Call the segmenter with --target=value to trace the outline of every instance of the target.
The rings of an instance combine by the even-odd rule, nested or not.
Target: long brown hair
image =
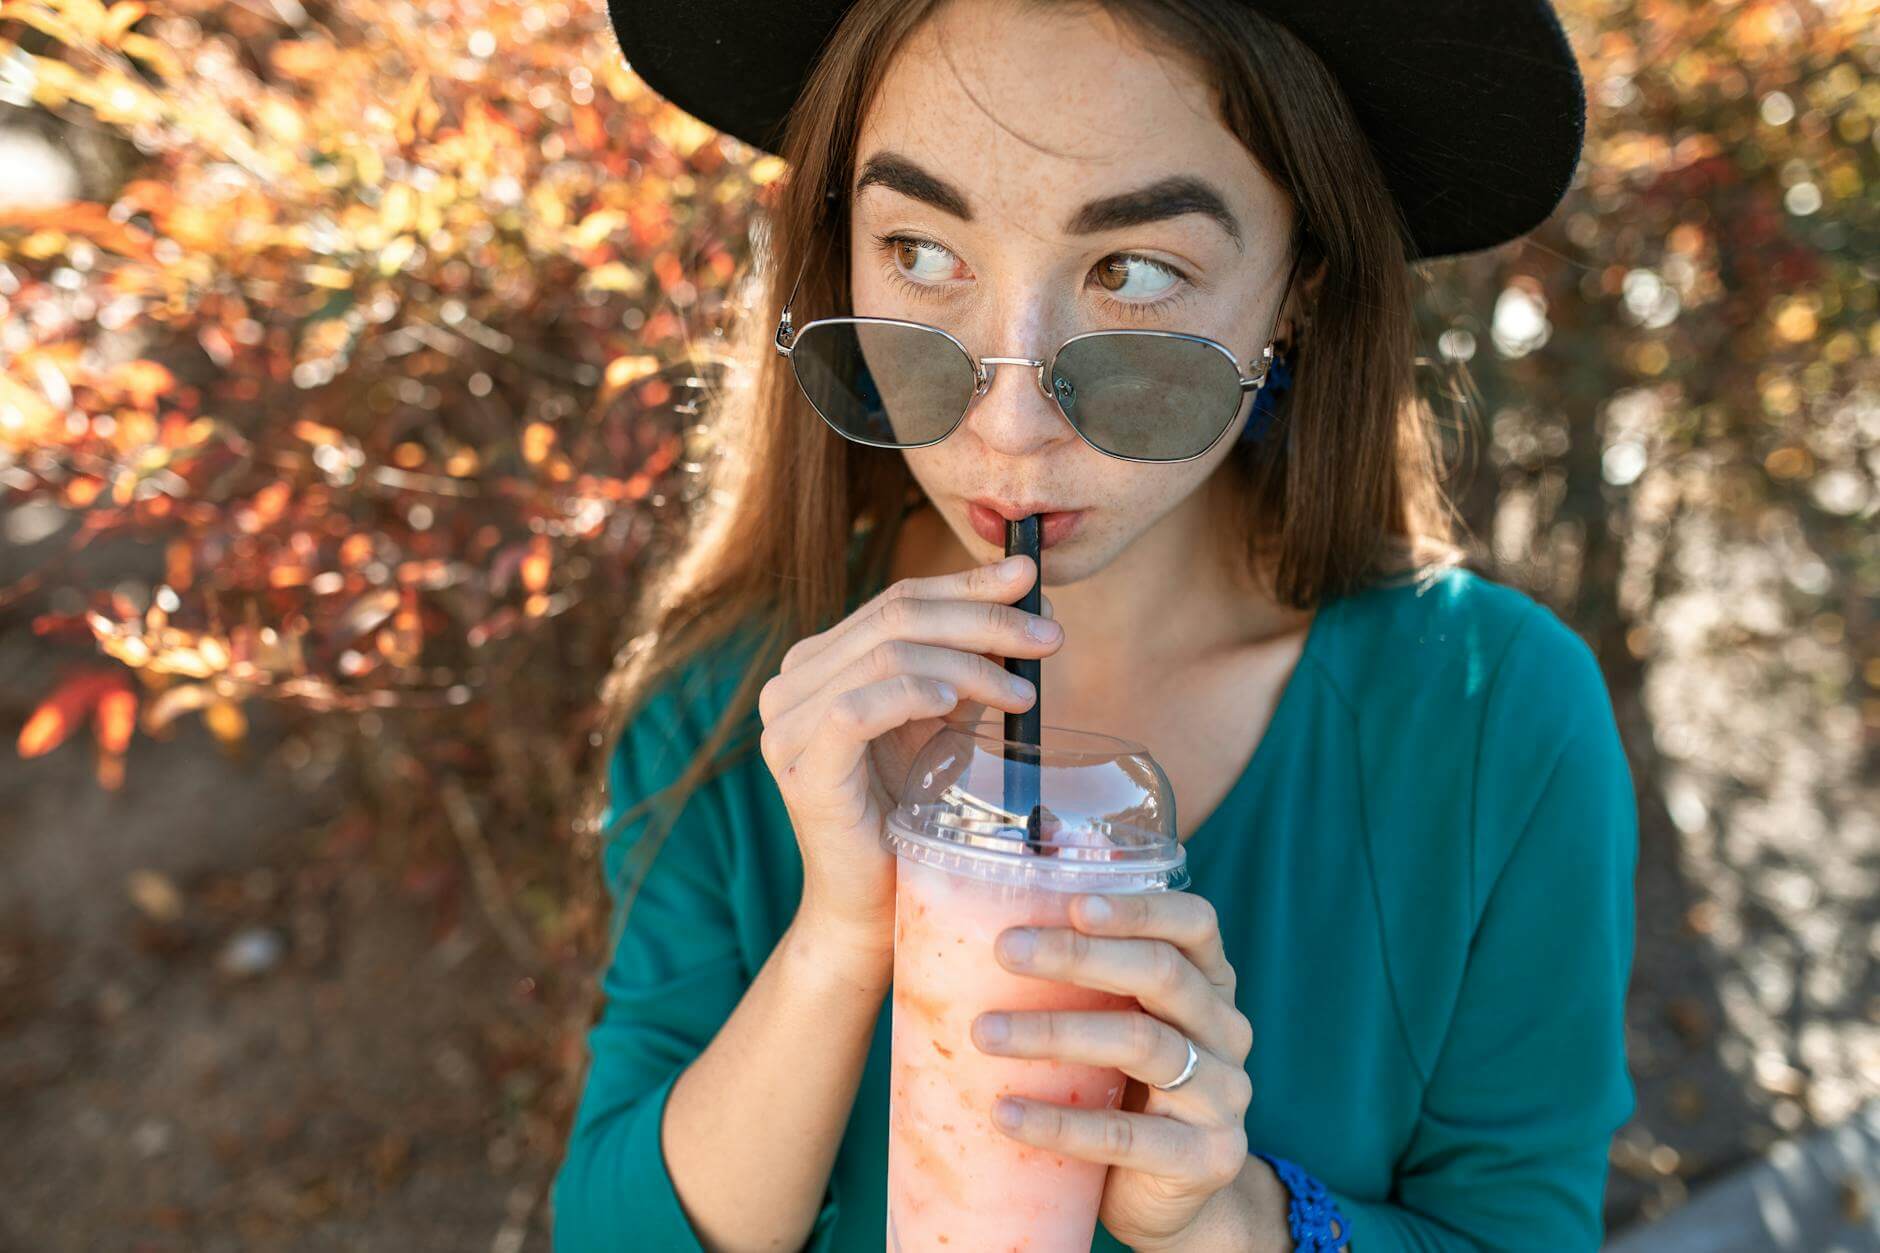
[[[1335,80],[1320,60],[1285,28],[1236,0],[1030,0],[1034,8],[1093,3],[1200,65],[1216,89],[1220,118],[1293,202],[1307,229],[1299,275],[1319,274],[1305,328],[1294,339],[1294,382],[1267,440],[1238,446],[1218,472],[1230,477],[1235,515],[1224,523],[1244,537],[1246,559],[1282,602],[1303,610],[1364,585],[1458,563],[1457,520],[1442,484],[1436,421],[1415,386],[1415,329],[1407,231],[1375,157]],[[715,436],[709,508],[696,519],[674,557],[647,583],[635,634],[603,688],[606,753],[660,679],[741,628],[753,629],[754,648],[729,706],[676,782],[615,816],[622,824],[658,800],[669,819],[696,787],[735,759],[719,756],[791,644],[838,621],[851,593],[850,548],[860,542],[863,570],[885,569],[906,505],[921,495],[901,456],[841,439],[816,416],[770,342],[791,280],[807,262],[793,313],[797,325],[845,311],[848,288],[848,196],[860,124],[894,53],[946,0],[858,0],[837,25],[785,126],[779,154],[792,171],[771,214],[733,342],[737,369],[714,398],[708,424]],[[643,869],[665,835],[642,840],[636,859]],[[601,797],[595,796],[585,826],[594,831]]]

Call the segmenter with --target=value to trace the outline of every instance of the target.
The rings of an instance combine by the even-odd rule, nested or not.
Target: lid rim
[[[1060,856],[1021,851],[1029,842],[1014,839],[1011,850],[987,844],[971,844],[945,838],[929,831],[884,821],[882,840],[914,845],[967,859],[980,859],[1007,864],[1024,863],[1049,863],[1057,867],[1075,867],[1080,873],[1086,870],[1098,874],[1153,873],[1186,865],[1186,847],[1176,839],[1159,846],[1141,846],[1137,849],[1080,845],[1059,846],[1067,853],[1098,852],[1125,855],[1100,857]],[[1139,857],[1126,855],[1137,850],[1148,855]]]
[[[1059,880],[1064,886],[1051,889],[1071,893],[1114,891],[1123,883],[1122,891],[1184,890],[1191,882],[1184,846],[1175,844],[1172,857],[1149,862],[1068,859],[1016,854],[994,849],[955,844],[884,823],[881,844],[897,856],[926,866],[988,882],[1018,884],[1018,880],[994,871],[1026,870],[1026,880]]]
[[[1150,756],[1148,748],[1140,742],[1119,736],[1044,721],[1040,726],[1042,740],[1044,731],[1056,731],[1064,735],[1107,742],[1132,755]],[[983,717],[969,721],[964,719],[943,719],[944,725],[977,740],[998,745],[1022,744],[1003,735],[983,733],[976,728],[993,727],[1003,730],[1001,718]],[[1048,760],[1104,759],[1117,756],[1118,752],[1070,748],[1051,745],[1022,745]]]

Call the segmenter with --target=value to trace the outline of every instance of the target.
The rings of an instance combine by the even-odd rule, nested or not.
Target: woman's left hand
[[[1071,908],[1071,927],[1012,928],[1002,933],[995,950],[1001,964],[1012,971],[1133,997],[1143,1009],[1120,1012],[1032,1011],[981,1014],[974,1022],[974,1042],[986,1053],[1120,1068],[1131,1080],[1120,1109],[1088,1109],[1012,1097],[1001,1098],[993,1112],[995,1124],[1017,1140],[1064,1154],[1110,1164],[1099,1216],[1112,1235],[1138,1249],[1181,1245],[1206,1206],[1238,1179],[1249,1160],[1243,1120],[1253,1092],[1244,1065],[1252,1044],[1252,1026],[1235,1006],[1236,975],[1225,956],[1215,910],[1202,896],[1179,892],[1077,897]],[[1193,1077],[1171,1092],[1151,1085],[1174,1081],[1188,1060],[1184,1037],[1193,1041],[1199,1058]]]

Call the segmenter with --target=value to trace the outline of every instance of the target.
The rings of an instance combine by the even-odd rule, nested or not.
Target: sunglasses
[[[1055,404],[1084,441],[1101,453],[1127,461],[1166,463],[1203,456],[1230,429],[1247,394],[1264,386],[1277,348],[1272,336],[1304,250],[1297,246],[1265,348],[1244,376],[1234,352],[1208,337],[1154,330],[1095,330],[1070,337],[1047,359],[973,355],[957,337],[938,327],[900,319],[873,317],[823,317],[796,330],[791,321],[801,272],[782,311],[774,342],[777,352],[789,360],[800,388],[822,419],[843,438],[874,447],[902,449],[932,446],[951,434],[990,387],[993,366],[1010,365],[1032,369],[1040,391]]]

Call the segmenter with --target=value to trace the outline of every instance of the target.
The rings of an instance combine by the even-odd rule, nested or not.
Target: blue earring
[[[1269,368],[1268,376],[1255,394],[1252,413],[1238,441],[1241,445],[1257,443],[1265,439],[1273,424],[1279,397],[1291,388],[1290,345],[1286,353],[1276,354]]]

